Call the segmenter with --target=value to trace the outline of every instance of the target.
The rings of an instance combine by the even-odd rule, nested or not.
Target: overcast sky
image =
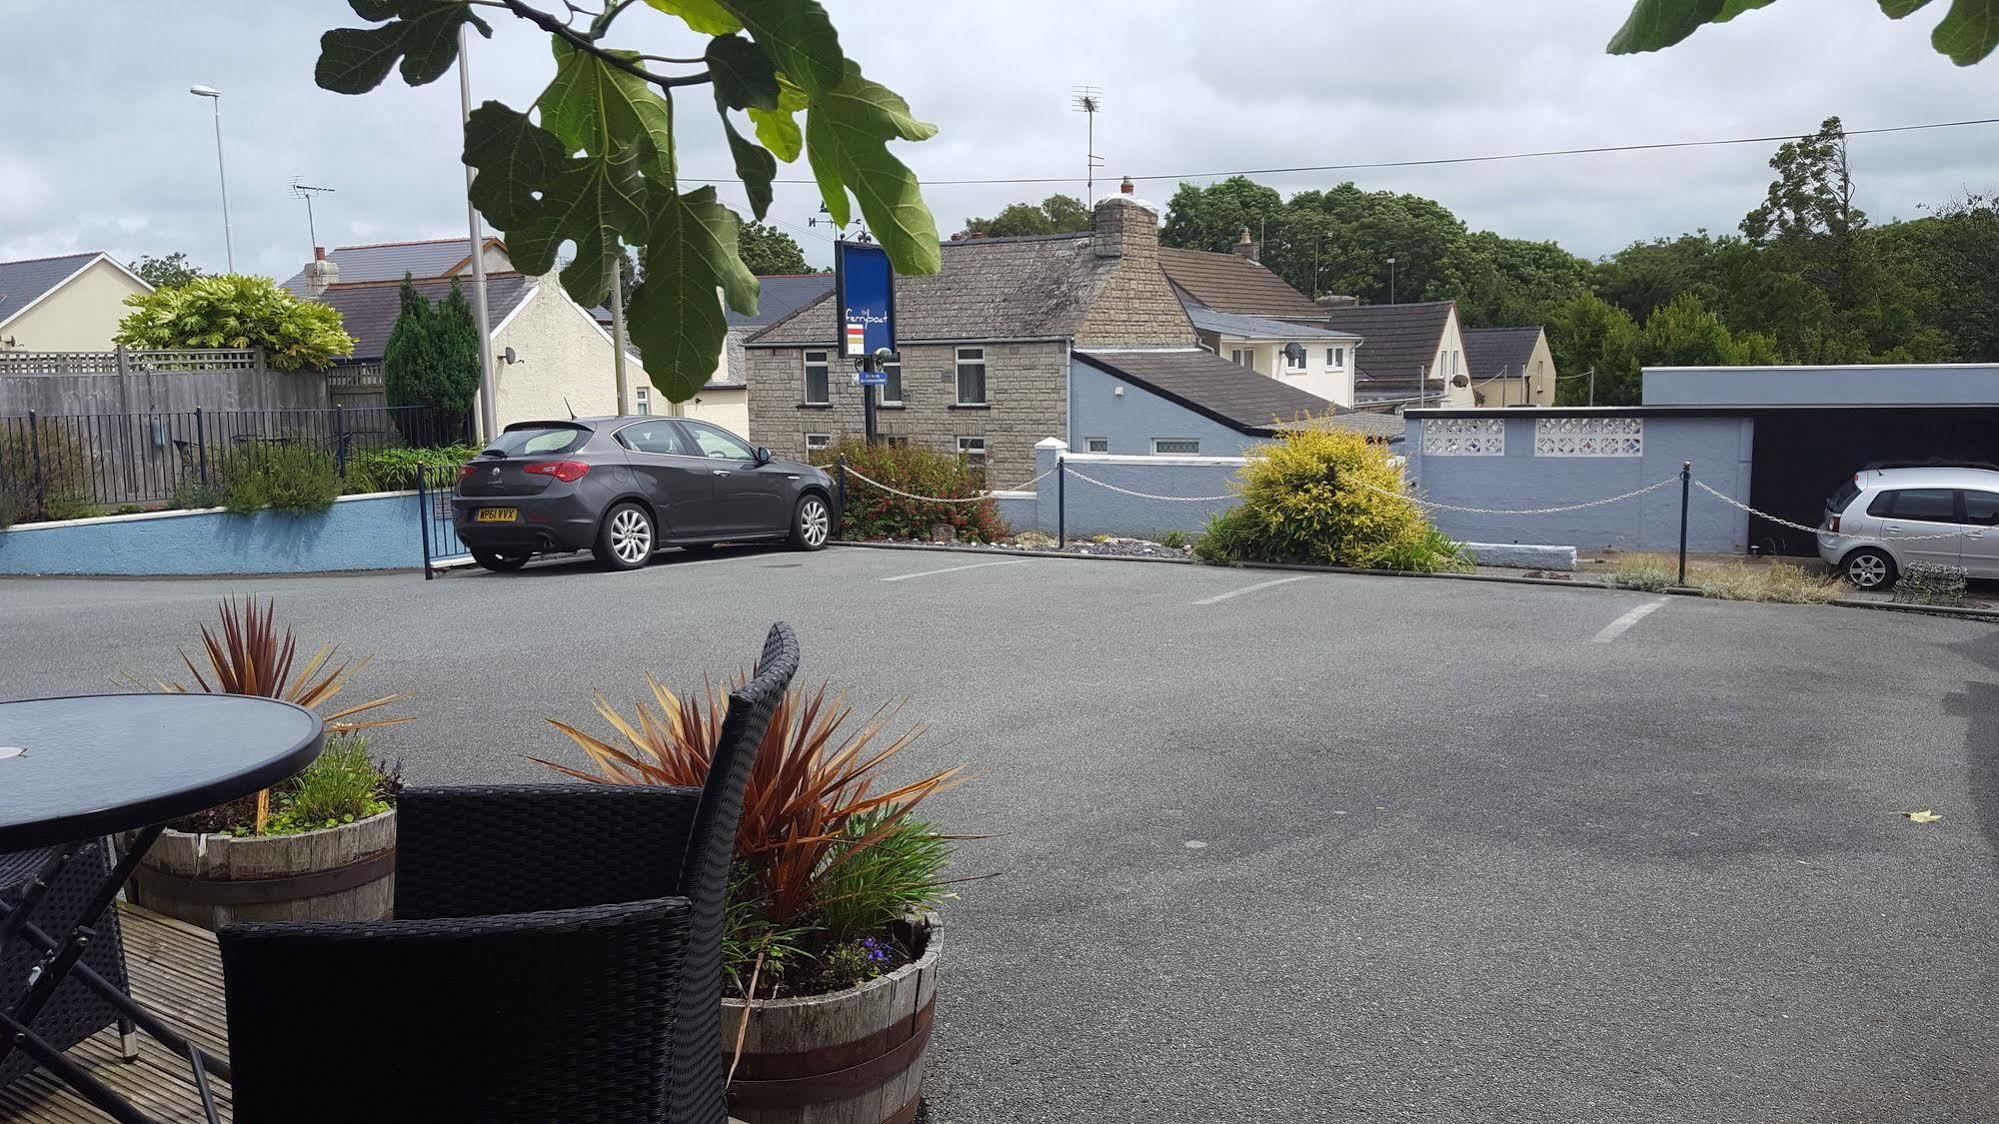
[[[1105,159],[1099,194],[1118,177],[1477,155],[1542,149],[1809,132],[1830,113],[1856,128],[1999,116],[1999,61],[1958,69],[1928,47],[1937,11],[1891,23],[1872,0],[1785,0],[1657,55],[1610,58],[1601,50],[1628,6],[1625,0],[1400,0],[1396,4],[1291,0],[1005,0],[827,0],[848,52],[943,132],[900,153],[926,180],[1071,176],[1071,183],[929,187],[925,192],[944,235],[1012,201],[1082,190],[1084,120],[1068,104],[1078,82],[1103,88],[1097,147]],[[463,233],[465,226],[456,80],[411,91],[396,76],[363,98],[324,93],[311,82],[320,32],[360,22],[335,0],[2,1],[8,49],[0,87],[9,122],[0,145],[0,261],[101,248],[124,260],[181,249],[210,270],[224,264],[210,104],[186,92],[196,82],[221,88],[237,268],[287,277],[311,254],[304,207],[286,188],[293,177],[338,189],[317,204],[319,242],[336,245]],[[1436,197],[1472,226],[1601,256],[1637,239],[1695,229],[1730,230],[1764,192],[1773,144],[1425,168],[1262,177],[1286,192],[1344,181]],[[1999,125],[1853,139],[1860,204],[1880,221],[1969,190],[1999,189]],[[474,40],[473,95],[526,106],[552,72],[544,35],[502,16],[494,40]],[[678,102],[682,167],[690,177],[729,170],[705,91]],[[666,55],[699,53],[676,23],[639,5],[622,17],[616,43]],[[773,213],[821,264],[830,243],[804,225],[819,206],[814,187],[781,185]],[[1140,194],[1164,202],[1174,183],[1152,181]]]

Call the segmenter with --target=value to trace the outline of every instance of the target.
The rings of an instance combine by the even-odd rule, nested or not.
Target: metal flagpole
[[[468,228],[473,276],[474,311],[480,346],[480,382],[479,395],[481,440],[491,442],[498,434],[495,374],[486,275],[483,260],[483,223],[477,209],[470,201],[469,192],[475,177],[475,170],[467,163],[466,170]],[[458,57],[462,120],[468,123],[471,110],[467,51],[469,42],[465,23],[461,23],[458,30]]]

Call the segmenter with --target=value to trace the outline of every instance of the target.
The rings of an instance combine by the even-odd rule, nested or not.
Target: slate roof
[[[1276,424],[1336,412],[1336,404],[1256,373],[1204,349],[1156,350],[1074,351],[1074,357],[1101,371],[1120,377],[1248,436],[1270,436]]]
[[[1397,305],[1355,305],[1327,309],[1331,328],[1358,333],[1365,342],[1355,352],[1357,394],[1368,381],[1404,384],[1413,393],[1419,373],[1433,361],[1455,304],[1451,300]]]
[[[1475,382],[1499,377],[1524,378],[1542,332],[1540,327],[1513,328],[1461,329],[1465,360],[1470,378]]]
[[[470,258],[470,239],[463,237],[338,247],[328,250],[328,258],[340,268],[340,284],[401,280],[406,272],[417,280],[449,276],[447,272]],[[301,296],[305,293],[305,275],[302,269],[284,282],[284,287]],[[489,237],[486,243],[505,247],[498,239]]]
[[[834,287],[834,277],[831,273],[792,275],[760,275],[759,312],[754,316],[744,316],[731,309],[725,311],[729,328],[759,327],[775,323],[832,292]]]
[[[1260,317],[1225,313],[1194,303],[1183,301],[1183,307],[1197,330],[1249,339],[1266,340],[1292,340],[1321,339],[1329,341],[1358,341],[1361,337],[1355,334]]]
[[[344,329],[358,340],[352,359],[379,359],[384,355],[388,339],[400,310],[400,276],[394,281],[342,283],[329,287],[317,300],[341,311]],[[488,273],[487,282],[489,317],[495,329],[523,302],[534,287],[535,279],[516,272]],[[433,303],[450,293],[451,278],[414,281],[417,290]]]
[[[101,251],[0,263],[0,323],[5,321],[101,256]]]
[[[1264,266],[1241,255],[1162,247],[1159,253],[1162,269],[1174,285],[1198,304],[1223,313],[1289,319],[1305,319],[1323,323],[1327,311]]]
[[[897,278],[897,343],[951,340],[1010,339],[1075,336],[1093,295],[1119,259],[1097,259],[1092,252],[1092,236],[1086,232],[1034,237],[970,239],[943,243],[939,274]],[[748,339],[747,347],[816,345],[835,345],[837,327],[830,285],[824,295]]]
[[[1406,435],[1406,423],[1402,415],[1370,411],[1353,411],[1310,418],[1300,428],[1328,430],[1346,430],[1358,432],[1375,440],[1392,443],[1402,440]]]

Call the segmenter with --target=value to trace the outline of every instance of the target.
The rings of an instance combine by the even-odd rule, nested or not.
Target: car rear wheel
[[[790,539],[791,545],[796,548],[806,550],[819,550],[825,546],[831,534],[831,513],[825,498],[810,492],[800,499],[795,510]]]
[[[606,514],[600,527],[594,551],[597,560],[605,569],[617,571],[632,570],[643,566],[651,556],[656,538],[653,520],[646,510],[637,504],[628,502],[615,505]]]
[[[1897,575],[1896,566],[1892,558],[1886,552],[1873,548],[1863,548],[1848,554],[1841,564],[1841,572],[1852,585],[1861,590],[1872,590],[1883,589],[1893,584]]]
[[[529,552],[523,551],[519,552],[480,550],[472,550],[472,555],[477,564],[492,572],[511,572],[519,570],[526,565],[532,556]]]

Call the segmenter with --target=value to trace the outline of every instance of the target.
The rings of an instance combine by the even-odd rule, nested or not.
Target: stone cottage
[[[1034,445],[1050,435],[1069,440],[1072,351],[1094,347],[1196,349],[1199,338],[1160,267],[1157,210],[1128,191],[1098,203],[1090,232],[1033,237],[954,240],[944,244],[939,274],[897,279],[899,360],[880,396],[878,432],[889,441],[908,441],[984,463],[994,486],[1013,486],[1034,475]],[[860,439],[864,429],[862,390],[836,344],[836,310],[830,293],[746,341],[751,433],[780,457],[799,458],[843,438]]]

